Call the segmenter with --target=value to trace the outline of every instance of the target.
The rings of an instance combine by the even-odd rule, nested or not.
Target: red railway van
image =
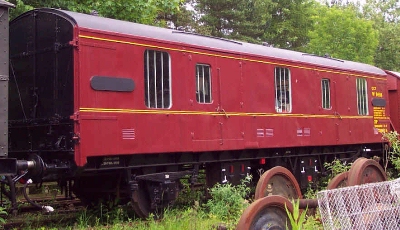
[[[207,183],[237,181],[251,171],[255,175],[276,165],[282,165],[291,169],[304,188],[323,168],[323,162],[339,157],[352,159],[362,155],[380,154],[382,150],[381,132],[387,131],[390,124],[386,72],[370,65],[258,45],[121,21],[98,16],[53,9],[35,9],[19,16],[10,23],[10,62],[12,73],[10,84],[9,142],[10,158],[31,159],[37,164],[46,166],[33,172],[39,179],[49,172],[57,176],[48,178],[67,177],[75,178],[75,193],[87,198],[94,196],[87,189],[107,191],[116,188],[115,171],[126,176],[132,191],[140,191],[142,195],[150,191],[149,207],[157,196],[143,181],[150,181],[160,192],[175,188],[175,181],[185,174],[197,175],[200,166],[207,171]],[[94,180],[78,178],[75,174],[102,171],[108,175],[107,185]]]

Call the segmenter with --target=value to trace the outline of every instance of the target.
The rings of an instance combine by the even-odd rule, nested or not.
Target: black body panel
[[[70,22],[53,14],[30,11],[30,13],[18,18],[11,22],[10,29],[10,36],[11,40],[10,47],[11,65],[14,70],[15,76],[10,85],[10,103],[12,107],[10,110],[10,120],[37,119],[45,119],[53,117],[69,117],[73,112],[73,48],[69,43],[73,37],[73,28]],[[21,96],[19,99],[18,90]]]
[[[74,23],[65,18],[53,13],[34,10],[26,13],[13,20],[10,24],[10,66],[13,73],[10,77],[9,101],[10,105],[9,114],[9,141],[10,155],[18,159],[25,158],[32,153],[39,154],[47,164],[63,164],[67,162],[73,162],[73,154],[74,144],[72,139],[74,130],[73,120],[69,117],[73,116],[74,94],[73,88],[74,70],[73,47],[70,43],[73,39],[73,33]]]

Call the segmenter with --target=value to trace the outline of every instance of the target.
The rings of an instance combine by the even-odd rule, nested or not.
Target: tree
[[[58,8],[77,12],[88,13],[93,11],[97,11],[99,15],[106,17],[129,21],[146,24],[159,25],[165,26],[170,17],[179,10],[179,6],[182,1],[180,0],[120,0],[116,1],[108,0],[11,0],[9,1],[17,5],[16,14],[27,9],[42,7]],[[12,16],[16,16],[14,12],[12,12]]]
[[[21,0],[17,0],[13,1],[8,1],[12,3],[17,7],[15,8],[11,8],[10,13],[10,19],[12,19],[25,12],[29,10],[33,9],[33,7],[28,5],[25,5],[23,1]]]
[[[277,47],[295,50],[303,50],[309,41],[308,34],[313,25],[313,19],[316,12],[314,9],[317,4],[314,0],[272,0],[272,4],[270,9],[266,13],[272,16],[267,20],[264,31],[263,40],[264,41],[276,47]]]
[[[175,29],[178,30],[195,33],[207,35],[211,35],[211,31],[205,26],[200,23],[199,22],[200,16],[194,8],[195,3],[194,0],[186,0],[180,5],[180,9],[179,10],[176,14],[172,15],[171,22],[172,22],[170,27]]]
[[[206,27],[210,35],[218,37],[222,37],[249,41],[259,41],[263,33],[262,27],[264,14],[259,9],[266,9],[268,0],[198,0],[194,2],[194,7],[197,13],[199,14],[198,23]]]
[[[265,42],[272,46],[291,49],[300,49],[307,44],[308,40],[307,34],[312,25],[313,6],[316,2],[313,0],[196,0],[194,4],[196,11],[200,16],[199,23],[208,29],[205,31],[209,31],[212,36],[229,38],[234,39],[257,43]]]
[[[400,6],[397,0],[389,0],[383,1],[379,0],[367,0],[367,2],[363,8],[363,13],[365,18],[374,22],[374,28],[378,31],[379,37],[379,42],[374,58],[375,64],[379,67],[385,69],[391,70],[400,71],[400,24],[398,23],[400,18]]]
[[[396,23],[386,23],[388,24],[379,29],[379,44],[374,58],[376,66],[384,69],[396,71],[400,71],[400,26]]]
[[[311,53],[319,55],[323,55],[327,53],[331,56],[337,58],[344,59],[373,64],[375,51],[378,44],[378,36],[377,32],[373,27],[373,22],[367,20],[362,18],[358,17],[356,9],[353,7],[340,7],[336,6],[330,7],[320,5],[319,10],[319,14],[316,16],[315,21],[314,29],[309,33],[310,41],[306,50]]]

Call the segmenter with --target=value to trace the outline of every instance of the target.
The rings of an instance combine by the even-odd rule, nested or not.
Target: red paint
[[[75,160],[78,166],[83,166],[89,156],[102,156],[182,152],[220,151],[245,149],[247,142],[258,148],[276,148],[339,145],[381,142],[381,136],[373,133],[372,105],[368,107],[371,118],[357,118],[356,75],[366,76],[368,87],[374,85],[382,88],[383,95],[387,99],[385,76],[367,76],[367,74],[338,69],[332,69],[292,62],[291,60],[278,60],[271,57],[252,56],[240,53],[228,53],[206,47],[177,44],[129,35],[121,35],[75,27],[75,38],[78,42],[74,52],[74,86],[75,133],[79,134],[79,142],[75,147]],[[172,108],[159,110],[146,108],[144,101],[144,53],[147,47],[132,45],[137,43],[160,47],[154,49],[168,52],[171,60]],[[290,67],[293,108],[290,116],[270,116],[276,114],[274,96],[274,67],[279,66],[294,66],[299,68]],[[208,104],[200,104],[196,102],[195,85],[195,67],[197,63],[207,64],[211,65],[213,103]],[[136,87],[133,92],[118,92],[94,91],[90,85],[91,76],[116,76],[134,79]],[[331,98],[332,110],[321,109],[321,78],[329,78],[331,82]],[[308,127],[311,135],[298,137],[296,131],[298,127]],[[135,131],[135,139],[123,139],[122,129]],[[257,136],[257,129],[273,130],[273,135]],[[95,108],[100,110],[90,112],[80,111],[80,108]],[[78,38],[78,34],[95,37],[99,39]],[[268,114],[268,116],[249,115],[245,113]],[[114,40],[124,42],[108,42],[100,39]],[[266,159],[259,159],[262,165],[266,163]],[[319,72],[315,68],[324,69]],[[371,94],[368,88],[369,100]]]
[[[387,79],[387,89],[388,87],[390,113],[390,119],[392,127],[390,128],[393,130],[400,131],[400,94],[399,90],[400,82],[400,73],[386,71],[388,75]]]

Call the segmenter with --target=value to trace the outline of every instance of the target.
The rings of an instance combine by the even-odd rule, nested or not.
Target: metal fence
[[[317,194],[318,202],[324,229],[346,230],[359,229],[400,229],[400,178],[392,181],[373,183],[356,186],[321,191]]]

